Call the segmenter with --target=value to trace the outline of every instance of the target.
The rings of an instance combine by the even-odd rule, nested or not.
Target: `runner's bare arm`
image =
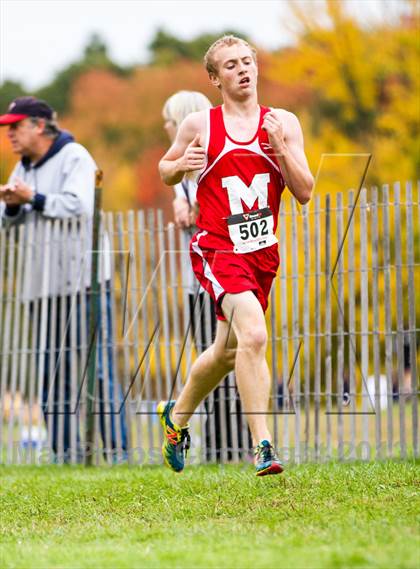
[[[280,167],[287,186],[299,202],[303,204],[310,200],[314,183],[314,179],[310,171],[304,151],[303,135],[299,121],[296,116],[292,113],[281,110],[275,110],[268,113],[264,116],[263,128],[268,132],[270,142]]]
[[[200,111],[187,116],[181,124],[173,144],[160,161],[159,166],[160,175],[164,183],[171,186],[180,182],[186,173],[201,169],[204,167],[206,159],[206,152],[202,145],[205,138],[205,116],[204,112]]]

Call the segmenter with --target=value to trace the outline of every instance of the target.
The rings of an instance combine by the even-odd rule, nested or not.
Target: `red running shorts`
[[[216,307],[216,315],[219,320],[226,320],[221,308],[221,303],[226,293],[234,294],[249,291],[254,293],[265,312],[268,305],[268,299],[273,281],[276,275],[280,262],[277,244],[254,252],[242,254],[234,253],[230,242],[223,248],[224,243],[218,238],[209,234],[205,231],[201,231],[193,236],[190,245],[190,253],[193,271],[200,284],[211,295]]]

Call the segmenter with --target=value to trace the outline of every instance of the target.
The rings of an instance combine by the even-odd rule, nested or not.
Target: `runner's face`
[[[231,46],[222,47],[218,49],[215,55],[216,65],[218,71],[217,75],[212,76],[212,83],[220,87],[222,91],[236,98],[247,98],[256,91],[258,70],[250,48],[242,44],[236,44]]]

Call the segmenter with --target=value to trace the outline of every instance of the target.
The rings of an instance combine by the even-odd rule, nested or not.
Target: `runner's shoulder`
[[[299,119],[298,118],[294,113],[281,108],[272,108],[273,112],[281,119],[289,123],[294,124],[299,123]]]
[[[206,126],[207,109],[206,110],[198,111],[190,113],[181,123],[180,127],[185,131],[203,132]]]

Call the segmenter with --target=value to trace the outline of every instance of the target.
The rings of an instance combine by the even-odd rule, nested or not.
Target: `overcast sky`
[[[188,39],[206,31],[217,32],[230,27],[247,33],[259,47],[273,49],[292,42],[292,35],[287,26],[289,12],[286,0],[121,0],[0,0],[0,82],[9,79],[17,80],[30,89],[35,89],[49,82],[56,72],[80,57],[84,47],[92,33],[99,33],[109,47],[110,55],[116,62],[124,65],[148,61],[147,47],[159,26],[181,38]],[[366,21],[372,21],[388,13],[398,11],[399,0],[347,0],[353,12]],[[304,5],[313,4],[323,0],[294,0]]]

